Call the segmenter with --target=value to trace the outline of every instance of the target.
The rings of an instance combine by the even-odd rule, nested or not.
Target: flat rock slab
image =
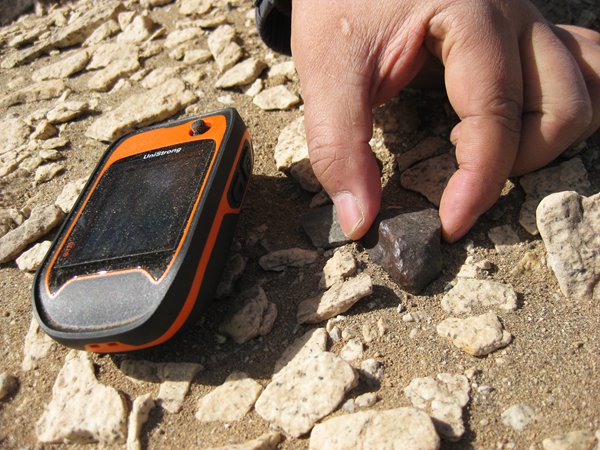
[[[291,92],[283,85],[279,85],[264,90],[253,98],[253,103],[263,110],[286,110],[296,105],[300,102],[300,98]]]
[[[19,258],[16,259],[17,265],[21,271],[35,272],[39,268],[46,254],[52,245],[52,241],[45,241],[35,245],[30,249],[22,254]]]
[[[460,440],[465,431],[463,419],[463,409],[469,401],[469,394],[470,388],[469,381],[466,376],[446,373],[440,373],[436,378],[428,377],[413,379],[403,391],[414,407],[424,410],[430,414],[437,432],[443,437],[452,441]]]
[[[264,434],[255,439],[250,440],[239,444],[230,444],[223,446],[206,448],[206,450],[277,450],[279,443],[283,440],[283,436],[278,432],[273,431]]]
[[[541,201],[536,212],[538,227],[548,254],[548,262],[554,273],[565,296],[576,301],[586,299],[600,301],[600,193],[590,197],[584,197],[573,191],[568,191],[550,195]]]
[[[318,248],[322,248],[326,249],[341,246],[351,241],[343,232],[339,223],[336,210],[333,205],[329,205],[313,209],[307,213],[302,218],[302,227],[314,246]]]
[[[521,207],[519,221],[525,230],[534,235],[538,235],[538,230],[536,222],[536,210],[541,200],[545,197],[553,193],[564,191],[575,191],[582,195],[586,195],[591,186],[588,177],[587,171],[583,163],[580,158],[575,157],[559,165],[553,167],[542,169],[519,178],[519,182],[526,194],[525,200]]]
[[[352,252],[346,249],[342,249],[335,252],[333,256],[329,259],[327,261],[322,271],[321,279],[319,283],[319,287],[327,289],[336,283],[346,280],[347,278],[355,275],[358,268],[358,264]]]
[[[60,60],[52,64],[42,67],[32,74],[33,81],[42,81],[50,79],[62,79],[67,78],[76,73],[84,69],[90,58],[90,54],[88,50],[81,50],[64,54]]]
[[[224,383],[202,398],[198,403],[195,418],[202,422],[210,422],[215,421],[230,422],[240,420],[251,410],[263,389],[261,385],[246,374],[242,372],[235,372],[228,376]]]
[[[371,260],[383,267],[393,280],[404,289],[417,293],[421,291],[440,274],[442,267],[441,244],[441,225],[437,210],[431,209],[414,212],[397,209],[384,212],[379,220],[373,226],[364,240]]]
[[[443,298],[441,303],[444,310],[451,314],[462,314],[481,313],[489,310],[514,311],[517,309],[517,296],[512,286],[489,280],[482,280],[466,278],[459,278],[456,284]]]
[[[309,157],[304,124],[304,117],[302,116],[289,123],[280,133],[274,152],[274,156],[277,169],[287,174],[297,181],[304,190],[315,193],[321,191],[321,185],[315,175],[310,162]]]
[[[39,443],[79,443],[96,442],[107,445],[125,442],[127,417],[127,410],[122,397],[114,388],[101,384],[96,380],[92,361],[89,353],[72,351],[67,356],[63,367],[59,373],[52,390],[52,399],[46,407],[42,416],[36,425],[36,435]]]
[[[35,83],[9,94],[0,100],[0,108],[7,108],[14,105],[33,102],[42,100],[46,100],[58,97],[65,91],[66,86],[63,80],[49,80]]]
[[[138,128],[162,121],[167,119],[183,109],[197,99],[196,95],[186,89],[184,82],[178,79],[170,79],[163,84],[142,94],[136,94],[130,97],[112,111],[105,113],[92,124],[86,132],[86,136],[103,141],[112,141],[128,132]],[[149,102],[149,97],[154,100]]]
[[[46,235],[50,231],[63,221],[65,214],[55,205],[44,206],[40,206],[33,208],[30,217],[18,227],[10,231],[0,238],[0,263],[5,263],[13,260],[31,243]]]
[[[274,374],[278,373],[280,370],[288,365],[293,365],[304,359],[309,358],[319,353],[325,352],[327,347],[327,332],[322,327],[307,331],[302,337],[298,338],[289,346],[286,349],[277,361],[276,361],[274,369]]]
[[[442,194],[450,178],[457,169],[455,157],[449,153],[420,162],[401,174],[400,181],[402,187],[420,193],[436,206],[439,206]]]
[[[414,408],[398,408],[382,411],[367,411],[335,417],[317,425],[313,430],[310,437],[310,450],[316,450],[388,449],[417,450],[435,450],[439,448],[440,441],[432,422],[427,414]]]
[[[357,385],[358,377],[350,365],[334,354],[327,352],[320,352],[309,358],[304,358],[296,364],[289,364],[275,375],[256,403],[255,408],[257,413],[266,420],[275,424],[292,436],[299,437],[311,430],[315,423],[335,410],[344,398],[345,394]]]
[[[277,271],[282,271],[289,267],[301,268],[312,264],[316,262],[319,256],[317,251],[298,248],[291,248],[289,249],[277,250],[269,253],[259,258],[259,264],[264,270]]]
[[[318,323],[345,312],[351,308],[356,302],[372,293],[373,287],[370,275],[362,273],[346,281],[336,283],[324,293],[318,296],[303,301],[298,305],[297,318],[299,324],[306,323]]]
[[[270,332],[277,316],[277,308],[275,304],[269,301],[265,292],[260,286],[256,286],[244,292],[240,296],[236,301],[237,305],[234,309],[234,311],[219,327],[219,332],[231,337],[237,344],[242,344],[258,336],[264,336]]]
[[[52,340],[49,336],[42,331],[36,319],[32,317],[30,324],[24,343],[23,353],[22,368],[24,371],[28,371],[38,367],[38,363],[47,356],[51,349],[56,346],[56,341]]]
[[[237,86],[242,86],[250,84],[255,81],[260,74],[267,66],[262,60],[258,60],[254,58],[249,58],[228,69],[217,81],[214,87],[221,88],[229,88]]]
[[[512,335],[506,331],[495,313],[489,312],[485,314],[464,319],[454,318],[448,318],[441,322],[436,328],[439,335],[447,338],[457,347],[469,354],[476,356],[484,356],[500,348],[504,347],[510,343],[512,339]]]
[[[597,444],[600,444],[600,432],[595,434],[586,430],[576,430],[564,434],[553,436],[542,441],[542,446],[544,450],[597,450]]]

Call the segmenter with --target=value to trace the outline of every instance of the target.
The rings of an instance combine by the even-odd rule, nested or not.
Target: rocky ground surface
[[[38,6],[38,11],[0,29],[0,448],[79,448],[83,442],[107,448],[300,449],[307,448],[600,449],[600,135],[595,135],[540,172],[509,181],[500,200],[460,243],[442,244],[435,209],[446,179],[455,167],[448,135],[456,119],[443,93],[408,91],[377,110],[373,147],[381,163],[385,213],[364,242],[348,243],[340,232],[328,198],[322,192],[307,163],[300,90],[292,61],[266,49],[255,32],[252,2],[239,0],[146,0],[121,2],[81,0],[58,6]],[[51,341],[32,320],[30,297],[32,273],[108,142],[137,127],[229,106],[238,108],[254,139],[255,165],[228,266],[213,305],[194,327],[161,347],[134,354],[100,355],[71,351]],[[550,19],[600,28],[596,0],[538,1]]]

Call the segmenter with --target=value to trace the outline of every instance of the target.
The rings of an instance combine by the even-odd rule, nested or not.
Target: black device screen
[[[156,280],[164,273],[180,241],[195,201],[201,188],[215,150],[215,142],[211,140],[201,140],[154,150],[118,161],[109,167],[98,183],[83,212],[79,217],[54,266],[55,277],[51,285],[58,286],[73,276],[138,267],[145,268]]]

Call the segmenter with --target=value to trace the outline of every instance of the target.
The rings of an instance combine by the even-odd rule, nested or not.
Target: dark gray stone
[[[417,293],[422,290],[440,274],[442,267],[441,249],[440,245],[441,235],[441,225],[437,210],[433,209],[427,209],[415,212],[401,209],[393,209],[382,213],[367,235],[364,241],[372,261],[382,266],[394,281],[405,290]]]
[[[337,218],[337,214],[333,205],[328,205],[322,207],[316,208],[304,215],[302,219],[302,225],[304,230],[310,239],[313,245],[318,248],[332,248],[340,246],[350,242],[343,232],[340,226]]]

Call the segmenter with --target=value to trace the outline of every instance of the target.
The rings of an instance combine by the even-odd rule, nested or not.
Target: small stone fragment
[[[216,82],[215,87],[220,88],[228,88],[247,85],[253,82],[260,74],[265,69],[266,65],[262,60],[258,60],[254,58],[249,58],[235,65],[226,71]]]
[[[155,407],[155,402],[151,395],[152,394],[145,394],[135,398],[132,407],[132,409],[129,415],[126,447],[127,445],[127,450],[142,450],[142,444],[140,440],[140,434],[144,425],[148,419],[150,412]]]
[[[372,293],[373,287],[371,279],[369,275],[364,273],[346,281],[334,284],[331,288],[324,293],[315,297],[303,301],[298,305],[297,318],[299,324],[306,323],[318,323],[345,312],[351,308],[356,302]]]
[[[303,189],[309,192],[319,192],[321,189],[321,185],[314,174],[309,158],[304,125],[304,117],[302,116],[293,121],[282,130],[278,138],[278,141],[274,151],[274,156],[277,169],[288,174],[298,182]]]
[[[164,47],[168,49],[172,49],[177,47],[184,43],[191,41],[203,36],[204,33],[201,29],[193,27],[173,31],[168,34],[165,40]]]
[[[463,375],[455,375],[447,373],[442,373],[437,375],[436,379],[429,377],[413,379],[403,391],[414,407],[424,410],[430,414],[437,432],[443,437],[452,441],[457,441],[461,438],[465,431],[462,415],[464,406],[468,403],[470,387],[467,377]]]
[[[55,205],[61,209],[67,215],[71,210],[84,187],[87,181],[87,178],[83,178],[81,179],[67,183],[63,188],[61,192],[55,201]]]
[[[365,239],[365,245],[368,249],[369,256],[372,261],[382,266],[394,281],[404,289],[418,293],[422,290],[440,274],[442,268],[441,245],[441,226],[437,210],[432,209],[410,212],[400,209],[393,209],[384,212],[379,220],[373,226]]]
[[[485,314],[464,319],[454,318],[448,318],[441,322],[436,328],[439,335],[448,339],[457,347],[469,354],[476,356],[484,356],[500,348],[504,347],[510,343],[513,336],[504,329],[496,314],[491,311]]]
[[[140,65],[137,57],[133,59],[125,58],[121,58],[114,61],[107,67],[96,72],[88,81],[88,88],[96,91],[105,92],[115,85],[119,79],[134,72],[140,68]]]
[[[17,266],[23,271],[34,272],[38,269],[42,262],[46,254],[52,245],[52,241],[44,241],[34,246],[29,250],[23,253],[20,257],[16,259]]]
[[[351,251],[342,249],[342,250],[335,252],[333,256],[327,261],[323,269],[321,279],[318,287],[326,289],[334,285],[335,283],[343,281],[348,278],[355,275],[358,268],[356,259]]]
[[[256,412],[267,421],[272,422],[294,437],[298,437],[308,432],[313,427],[315,423],[335,410],[342,401],[346,393],[356,386],[358,378],[351,366],[340,358],[330,352],[322,352],[287,366],[276,374],[271,382],[262,393],[255,405]]]
[[[29,218],[19,226],[6,234],[0,238],[0,263],[5,263],[14,259],[31,243],[44,236],[55,227],[63,221],[64,214],[59,208],[53,205],[47,206],[37,206],[33,209]]]
[[[599,443],[594,433],[584,430],[577,430],[548,438],[547,438],[542,441],[543,450],[595,450],[599,447],[595,446]]]
[[[535,413],[531,407],[525,404],[515,404],[504,411],[501,415],[501,419],[503,424],[514,429],[516,431],[522,432],[535,417]]]
[[[35,83],[9,94],[0,100],[0,108],[7,108],[11,106],[25,103],[29,103],[42,100],[46,100],[58,97],[65,91],[66,86],[63,80],[49,80]]]
[[[180,14],[185,15],[202,15],[209,11],[212,6],[212,0],[182,0],[179,10]]]
[[[144,77],[140,84],[146,89],[150,89],[155,88],[162,85],[167,81],[177,76],[181,70],[180,67],[174,66],[163,66],[152,70]]]
[[[436,206],[439,206],[443,190],[444,190],[448,181],[457,169],[455,157],[449,153],[419,162],[401,174],[400,181],[402,187],[420,193]]]
[[[42,81],[52,79],[65,79],[84,69],[90,58],[90,53],[86,50],[80,50],[64,55],[58,62],[42,67],[32,74],[32,79],[35,81]]]
[[[326,352],[327,342],[327,333],[325,329],[321,328],[311,330],[307,331],[304,335],[294,341],[284,352],[275,364],[274,370],[274,374],[277,374],[280,370],[288,365],[293,365],[304,359],[308,359],[318,353]]]
[[[86,131],[86,136],[103,141],[112,141],[137,127],[141,127],[165,120],[178,112],[196,100],[196,95],[186,89],[183,81],[176,79],[170,79],[163,84],[142,94],[134,94],[113,110],[100,116]],[[149,98],[154,100],[148,103]]]
[[[184,55],[183,60],[184,64],[193,65],[201,64],[210,60],[212,56],[209,50],[204,49],[200,48],[195,48],[191,49],[184,50]]]
[[[339,356],[346,361],[350,363],[356,362],[358,360],[362,359],[363,355],[364,348],[362,342],[356,338],[352,338],[347,342],[341,350]]]
[[[537,235],[538,231],[536,223],[536,210],[541,200],[545,197],[553,193],[564,191],[575,191],[582,195],[586,195],[591,186],[588,177],[587,171],[582,161],[578,156],[556,166],[542,169],[519,178],[519,182],[526,194],[525,200],[521,207],[519,222],[530,234]]]
[[[59,373],[52,390],[52,399],[45,409],[44,413],[35,426],[38,443],[78,443],[97,442],[104,445],[124,443],[126,433],[126,407],[118,391],[111,387],[103,385],[96,380],[92,361],[89,353],[83,352],[71,351],[67,356],[63,367]]]
[[[64,171],[64,165],[60,163],[55,162],[39,166],[36,170],[34,177],[34,185],[38,185],[51,180]]]
[[[202,422],[210,422],[215,421],[230,422],[240,420],[252,409],[262,390],[262,386],[246,374],[241,372],[235,372],[228,376],[224,384],[216,388],[198,401],[197,411],[195,417]]]
[[[546,266],[545,257],[535,252],[528,251],[514,267],[510,272],[511,276],[516,277],[523,276],[528,273],[532,274],[540,272]]]
[[[0,375],[0,402],[5,400],[15,393],[18,387],[18,382],[17,378],[3,371]]]
[[[269,70],[268,77],[270,78],[283,77],[289,80],[293,80],[296,76],[296,72],[295,65],[293,60],[289,60],[273,65]]]
[[[289,267],[301,268],[315,263],[318,258],[318,254],[316,251],[297,248],[291,248],[274,251],[263,256],[259,259],[259,265],[265,270],[278,271],[282,271]]]
[[[52,137],[58,135],[58,130],[53,124],[46,120],[42,120],[36,127],[35,131],[31,134],[31,138],[34,139],[44,140]]]
[[[498,253],[505,253],[510,252],[510,250],[521,242],[517,234],[510,225],[501,226],[495,227],[489,230],[488,235]]]
[[[296,105],[300,102],[300,98],[296,95],[292,93],[283,85],[272,87],[264,90],[253,98],[253,103],[263,110],[286,110]]]
[[[517,307],[517,296],[513,288],[508,285],[493,281],[464,278],[460,278],[456,284],[443,298],[441,303],[444,310],[451,314],[464,314],[479,313],[483,310],[496,309],[504,311],[515,311]]]
[[[208,46],[218,67],[222,71],[229,69],[231,67],[241,58],[242,54],[241,48],[238,44],[234,42],[235,34],[235,29],[231,26],[227,24],[220,26],[211,33],[208,38]]]
[[[88,113],[92,110],[88,102],[84,101],[68,101],[60,103],[48,112],[46,115],[47,120],[52,124],[56,124],[68,122]]]
[[[7,153],[14,150],[23,145],[26,144],[29,138],[30,131],[30,127],[22,118],[10,115],[0,121],[0,156],[3,156]]]
[[[36,319],[32,318],[28,332],[25,338],[23,351],[24,355],[22,363],[22,368],[24,371],[28,371],[38,367],[38,362],[44,358],[57,343],[42,331]]]
[[[107,21],[98,27],[94,31],[82,44],[84,46],[92,47],[108,39],[117,33],[121,31],[120,27],[116,20],[111,19]]]
[[[425,450],[439,450],[440,441],[432,422],[428,415],[423,412],[413,408],[398,408],[381,411],[366,411],[335,417],[315,426],[310,437],[310,450],[319,450],[380,449]]]
[[[370,386],[377,388],[381,385],[384,377],[384,368],[383,364],[379,361],[373,358],[370,358],[362,361],[360,369],[360,377]]]
[[[241,294],[237,300],[238,306],[233,314],[230,315],[219,327],[219,332],[231,337],[237,344],[242,344],[253,338],[260,336],[264,336],[270,332],[277,316],[277,308],[275,304],[269,301],[263,289],[259,286],[255,286]]]
[[[283,436],[278,432],[272,431],[262,435],[255,439],[238,444],[229,444],[224,446],[207,448],[206,450],[277,450],[279,443],[283,440]]]
[[[117,42],[132,43],[141,43],[148,39],[152,35],[152,31],[155,24],[151,17],[147,15],[138,15],[129,23],[117,37]]]
[[[441,155],[443,153],[447,152],[451,144],[447,141],[438,137],[427,137],[411,149],[398,155],[396,159],[399,173],[401,173],[408,169],[415,164],[426,159]]]
[[[378,398],[376,393],[370,392],[369,392],[356,397],[355,402],[356,407],[361,408],[368,408],[372,406],[377,402]]]
[[[308,236],[315,247],[324,249],[341,246],[351,241],[344,233],[338,221],[336,209],[333,205],[327,205],[322,207],[313,209],[307,213],[302,218],[302,225],[305,232]]]
[[[567,191],[550,195],[541,201],[537,210],[537,225],[548,254],[548,261],[557,279],[562,292],[570,299],[579,300],[588,299],[600,301],[600,193],[589,197],[584,197],[574,192]]]

